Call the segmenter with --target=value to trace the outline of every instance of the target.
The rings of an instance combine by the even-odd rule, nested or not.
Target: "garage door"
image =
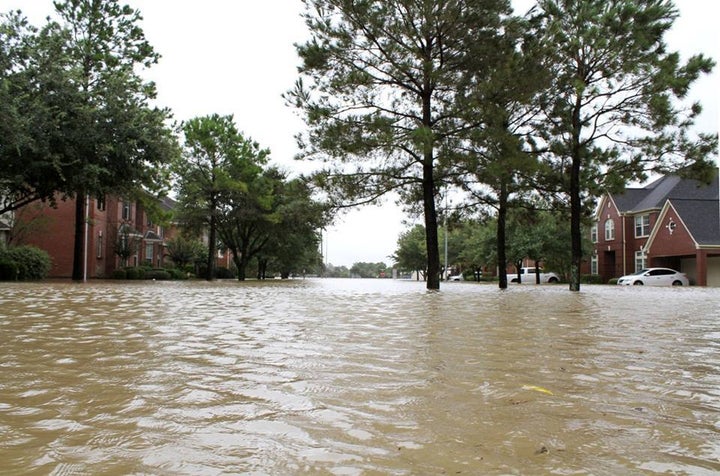
[[[709,257],[707,263],[707,285],[709,286],[720,287],[720,257]]]

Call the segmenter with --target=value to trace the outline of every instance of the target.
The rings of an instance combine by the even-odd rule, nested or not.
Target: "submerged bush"
[[[164,269],[151,269],[145,271],[145,279],[165,280],[169,280],[172,276]]]
[[[218,279],[232,279],[236,277],[238,275],[229,269],[224,267],[217,267],[215,271],[215,277]]]
[[[179,280],[188,279],[188,277],[187,273],[180,269],[176,268],[171,268],[166,271],[169,273],[171,279],[175,280]]]
[[[0,279],[5,280],[38,280],[47,277],[51,267],[51,259],[47,252],[36,247],[30,246],[20,246],[0,249]]]
[[[144,275],[144,271],[140,268],[130,267],[125,269],[126,275],[126,279],[130,280],[134,280],[141,279]]]
[[[6,256],[2,256],[0,259],[0,281],[13,281],[18,279],[19,270],[16,264]]]
[[[585,284],[602,284],[602,276],[598,275],[587,275],[587,274],[581,276],[581,282]]]

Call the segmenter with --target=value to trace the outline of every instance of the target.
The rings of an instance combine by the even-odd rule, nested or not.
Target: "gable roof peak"
[[[656,209],[660,210],[668,199],[681,200],[703,200],[718,201],[718,176],[716,168],[715,178],[709,185],[694,179],[684,178],[675,174],[666,175],[660,177],[641,188],[626,188],[622,193],[611,195],[620,212],[627,213]]]

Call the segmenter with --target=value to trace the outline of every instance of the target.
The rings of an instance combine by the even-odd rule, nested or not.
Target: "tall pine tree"
[[[303,111],[309,130],[300,142],[305,157],[325,160],[328,166],[317,179],[339,206],[372,202],[389,192],[396,190],[407,204],[421,203],[426,233],[427,265],[427,289],[440,289],[440,263],[436,198],[443,181],[447,163],[443,163],[443,156],[461,131],[455,99],[460,78],[464,70],[483,59],[477,55],[492,54],[492,46],[500,31],[503,16],[509,13],[509,2],[504,0],[452,0],[440,2],[428,0],[360,1],[354,0],[307,0],[305,18],[313,38],[297,48],[302,61],[301,76],[287,98]],[[471,48],[471,44],[487,45],[486,49]]]
[[[544,99],[545,127],[538,144],[559,176],[560,185],[570,198],[572,261],[570,290],[580,290],[580,269],[582,257],[582,220],[588,200],[604,191],[624,186],[630,180],[644,178],[648,171],[665,172],[679,167],[701,174],[710,170],[710,156],[717,154],[717,134],[692,135],[691,128],[701,109],[699,104],[687,105],[682,102],[694,81],[702,74],[712,70],[713,61],[700,55],[691,57],[683,64],[678,53],[669,51],[663,38],[679,14],[672,2],[664,0],[539,0],[537,13],[543,17],[541,36],[554,80]]]

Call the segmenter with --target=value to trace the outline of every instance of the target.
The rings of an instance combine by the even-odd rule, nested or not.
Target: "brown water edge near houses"
[[[119,282],[0,284],[0,474],[174,474],[401,475],[432,474],[674,474],[707,475],[720,473],[720,289],[584,286],[580,293],[570,293],[565,286],[517,285],[503,292],[492,285],[445,283],[441,292],[429,292],[417,281],[308,279],[283,282]]]

